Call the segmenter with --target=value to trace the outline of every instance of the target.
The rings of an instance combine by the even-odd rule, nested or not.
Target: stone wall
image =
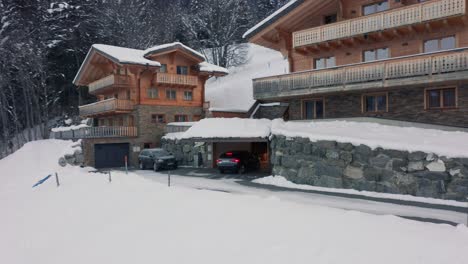
[[[426,85],[387,90],[380,89],[379,92],[388,92],[388,111],[375,113],[362,113],[362,95],[369,93],[365,91],[359,92],[345,92],[334,94],[315,96],[310,96],[313,98],[323,98],[325,103],[325,109],[324,114],[326,118],[372,117],[377,117],[405,121],[463,127],[468,127],[468,118],[465,117],[468,115],[468,84],[464,83],[447,83],[443,86],[458,87],[457,93],[458,95],[458,107],[453,109],[438,110],[436,109],[426,110],[424,104],[424,92],[426,88],[436,88],[437,86],[430,87]],[[303,119],[302,99],[308,98],[304,97],[299,99],[291,99],[283,101],[289,104],[289,116],[290,120],[299,120]]]
[[[189,166],[191,167],[195,165],[194,159],[199,156],[200,152],[202,162],[199,165],[199,167],[210,167],[208,163],[209,162],[208,157],[209,152],[210,154],[209,147],[212,145],[208,143],[199,143],[188,141],[180,141],[174,140],[162,139],[162,148],[171,153],[175,156],[177,161],[179,165],[185,166]]]
[[[398,194],[407,194],[416,196],[458,200],[464,200],[468,195],[468,158],[454,158],[440,157],[432,153],[397,151],[399,150],[372,149],[364,145],[355,146],[348,143],[339,143],[331,141],[324,141],[312,142],[304,138],[295,138],[289,139],[283,136],[273,136],[271,146],[273,174],[283,176],[294,183],[333,188],[342,188]]]

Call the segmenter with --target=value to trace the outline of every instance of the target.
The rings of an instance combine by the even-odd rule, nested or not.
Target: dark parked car
[[[178,166],[175,157],[168,152],[163,149],[157,148],[153,149],[145,149],[140,152],[139,157],[139,168],[142,170],[149,168],[151,168],[155,171],[158,171],[162,169],[177,169]]]
[[[242,174],[249,170],[257,170],[260,166],[260,162],[258,157],[252,154],[247,151],[232,151],[221,154],[216,163],[220,172],[223,173],[226,171],[231,171]]]

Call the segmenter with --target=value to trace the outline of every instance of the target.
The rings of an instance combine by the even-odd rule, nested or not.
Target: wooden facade
[[[130,164],[136,167],[138,151],[144,148],[159,146],[167,123],[176,122],[198,121],[205,116],[204,103],[205,83],[208,78],[228,74],[222,68],[214,67],[207,69],[205,59],[202,55],[180,43],[166,44],[144,51],[104,45],[93,45],[77,75],[74,82],[77,86],[88,86],[88,92],[97,97],[97,102],[79,107],[81,117],[93,119],[93,127],[62,133],[63,138],[84,138],[85,164],[95,167],[94,152],[95,145],[115,144],[124,143],[129,145]]]
[[[290,74],[254,79],[254,98],[264,102],[281,101],[296,105],[308,98],[323,98],[320,108],[324,118],[333,118],[326,110],[325,101],[333,96],[360,93],[362,99],[365,94],[374,93],[392,94],[391,90],[414,89],[421,86],[427,89],[437,89],[441,87],[455,87],[457,91],[464,88],[468,80],[468,32],[466,0],[323,0],[297,0],[291,5],[259,24],[245,35],[251,42],[280,51],[289,60]],[[448,110],[458,112],[461,116],[468,105],[450,91],[449,107],[440,107],[436,109],[422,108],[423,112],[433,110]],[[468,126],[468,121],[460,123],[421,118],[428,122],[462,126]],[[383,99],[379,103],[388,113],[392,111],[392,98],[387,98],[388,104],[384,106]],[[360,102],[348,109],[350,113],[364,108],[364,102]],[[406,101],[414,107],[420,107],[419,96]],[[297,115],[297,111],[289,116],[293,119],[306,119],[306,115]],[[436,101],[443,97],[431,92],[430,99]],[[400,114],[398,118],[410,121],[418,121]],[[314,109],[310,106],[307,111],[313,111],[316,117]],[[341,117],[355,116],[344,113]],[[423,100],[428,100],[427,96],[422,95]],[[375,98],[368,101],[374,103]]]

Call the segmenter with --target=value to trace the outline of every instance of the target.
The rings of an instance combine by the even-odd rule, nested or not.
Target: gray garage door
[[[118,143],[114,144],[95,144],[95,168],[108,168],[125,167],[125,156],[129,157],[129,143]]]

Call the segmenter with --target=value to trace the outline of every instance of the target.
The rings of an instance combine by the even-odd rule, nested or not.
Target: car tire
[[[160,169],[156,162],[154,163],[153,164],[153,170],[156,172],[160,170]]]
[[[139,169],[141,170],[145,170],[145,167],[143,162],[141,160],[139,163]]]
[[[224,174],[224,170],[222,169],[221,169],[218,171],[222,174]]]

